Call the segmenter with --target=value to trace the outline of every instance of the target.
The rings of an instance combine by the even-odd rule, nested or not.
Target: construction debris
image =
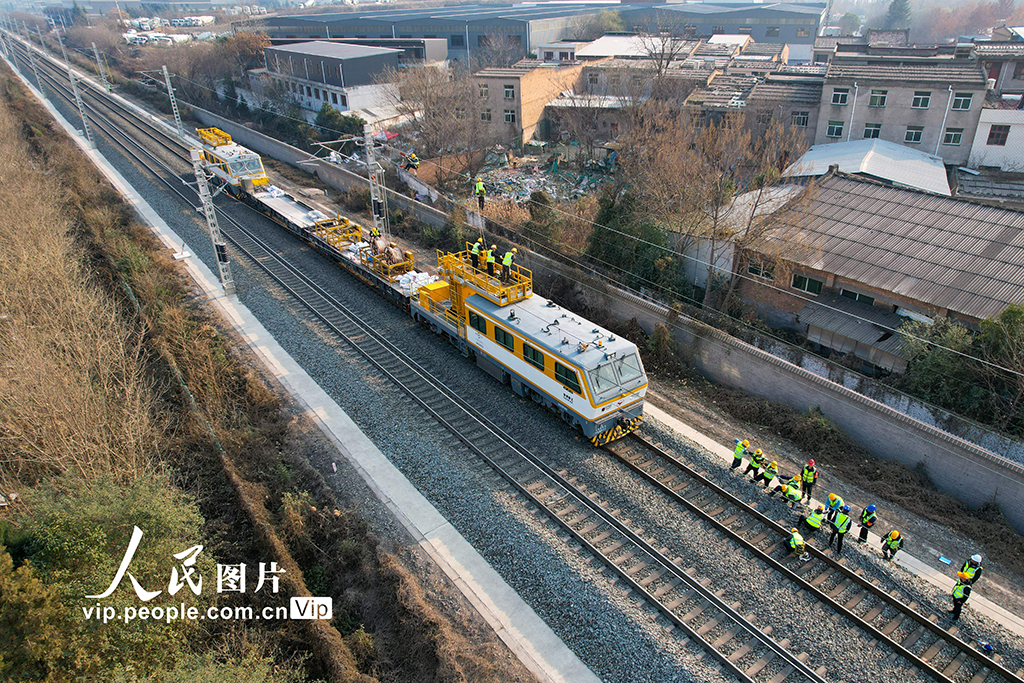
[[[528,200],[532,192],[542,191],[552,199],[569,200],[594,193],[598,186],[609,179],[614,167],[614,155],[599,162],[590,162],[585,170],[581,171],[567,167],[565,145],[556,145],[549,151],[542,150],[516,158],[509,149],[499,145],[488,150],[483,169],[477,174],[484,182],[489,199],[503,199],[521,202]]]

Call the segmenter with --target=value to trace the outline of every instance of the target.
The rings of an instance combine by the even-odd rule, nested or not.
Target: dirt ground
[[[891,501],[882,487],[873,486],[871,491],[844,480],[818,455],[802,449],[792,442],[761,426],[737,419],[721,405],[716,395],[721,389],[698,377],[660,379],[652,377],[647,397],[649,402],[731,449],[735,438],[749,438],[752,448],[760,447],[779,463],[780,473],[790,475],[799,472],[810,457],[815,457],[820,479],[813,495],[820,500],[833,491],[857,509],[872,503],[877,504],[879,521],[874,529],[884,534],[895,527],[906,539],[904,550],[952,577],[966,558],[977,552],[983,553],[984,576],[974,590],[1014,613],[1024,612],[1024,579],[1015,557],[998,557],[973,539],[915,511]],[[951,559],[954,565],[946,565],[938,560],[939,555]],[[1018,534],[1014,540],[1019,547],[1021,539]],[[727,465],[723,464],[722,475],[726,476]],[[730,396],[723,404],[736,400]],[[761,398],[748,400],[766,403]]]

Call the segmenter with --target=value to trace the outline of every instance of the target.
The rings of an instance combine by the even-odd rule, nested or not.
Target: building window
[[[481,83],[479,86],[479,95],[481,98],[485,98],[489,96],[489,85],[485,83]]]
[[[944,134],[943,144],[950,145],[959,146],[962,140],[963,128],[947,128]]]
[[[713,26],[712,29],[712,34],[715,35],[721,34],[725,34],[725,27],[723,26]]]
[[[826,136],[832,138],[839,138],[843,136],[844,121],[834,121],[830,120],[827,129]]]
[[[824,282],[810,278],[800,275],[794,275],[792,285],[793,288],[815,295],[821,294]]]
[[[1013,79],[1016,80],[1024,80],[1024,62],[1016,62],[1014,66]]]
[[[866,139],[875,139],[880,137],[881,125],[880,123],[866,123],[863,137]]]
[[[756,117],[756,121],[758,125],[767,125],[771,123],[773,117],[772,112],[768,111],[769,112],[758,112]]]
[[[775,26],[775,27],[770,26],[766,28],[765,33],[766,37],[779,37],[780,33],[780,27]]]
[[[578,394],[582,394],[578,376],[575,370],[569,368],[556,361],[555,364],[555,376],[557,380],[567,388]]]
[[[742,26],[738,28],[738,34],[743,35],[750,35],[752,32],[752,27],[751,27]]]
[[[307,97],[312,97],[312,90],[311,86],[306,86],[306,93]]]
[[[515,86],[507,84],[504,87],[504,99],[515,99]]]
[[[833,90],[831,104],[842,106],[848,104],[849,88],[836,88]]]
[[[347,107],[347,98],[344,94],[340,96],[340,102],[343,107]]]
[[[925,109],[929,108],[931,92],[929,91],[915,91],[912,103],[913,108]]]
[[[874,107],[885,107],[887,96],[887,90],[877,89],[872,89],[871,92],[869,102],[869,106]]]
[[[331,95],[332,100],[332,104],[337,105],[338,103],[337,93],[332,92]]]
[[[620,78],[618,74],[612,74],[608,76],[608,83],[610,87],[615,88],[619,86],[620,82]]]
[[[1004,146],[1006,145],[1010,129],[1010,125],[991,125],[986,145]]]
[[[554,52],[552,51],[545,51],[544,54],[544,60],[547,61],[553,61],[554,59]]]
[[[751,260],[748,264],[748,273],[769,280],[774,280],[774,269],[773,265],[758,261]]]
[[[794,111],[792,114],[792,125],[796,127],[807,127],[809,124],[809,111]]]
[[[842,289],[840,293],[844,297],[852,299],[868,305],[873,305],[875,300],[874,297],[872,297],[845,289]]]
[[[559,53],[559,61],[568,61],[573,60],[573,56],[571,52],[563,51]]]
[[[487,322],[485,318],[470,310],[469,315],[469,320],[470,326],[485,335],[487,334]]]
[[[905,135],[904,142],[910,144],[918,144],[921,142],[923,133],[923,127],[919,126],[908,126]]]
[[[516,121],[516,114],[515,110],[506,109],[504,112],[504,119],[505,123],[510,124],[514,124]]]
[[[481,111],[480,120],[484,122],[489,122],[492,120],[491,115],[491,109],[488,109]]]
[[[966,111],[970,109],[972,103],[973,93],[955,93],[952,105],[952,110],[957,111]]]
[[[321,99],[320,96],[320,91],[318,88],[314,88],[314,98],[318,100]]]
[[[465,36],[462,34],[452,34],[450,37],[450,47],[465,47]]]
[[[588,83],[590,86],[594,86],[598,85],[599,81],[599,77],[597,73],[593,72],[588,74]]]
[[[465,120],[465,108],[461,107],[456,107],[454,110],[454,115],[456,120]]]
[[[523,346],[523,356],[526,361],[532,365],[543,371],[545,366],[545,357],[540,351],[524,343]]]
[[[494,334],[495,340],[501,345],[509,350],[514,352],[514,339],[512,335],[503,329],[495,325]]]
[[[796,28],[796,38],[806,38],[810,37],[810,28]]]

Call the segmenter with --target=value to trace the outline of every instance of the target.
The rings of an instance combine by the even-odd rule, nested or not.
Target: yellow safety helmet
[[[748,440],[744,440],[743,439],[742,444],[744,447],[749,447],[750,444]]]
[[[762,455],[763,453],[762,449],[759,448],[755,450],[755,455]]]
[[[478,238],[477,241],[479,243],[483,243],[483,239],[482,238]]]
[[[797,533],[797,528],[793,527],[795,528],[791,528],[791,533]]]
[[[495,250],[496,249],[496,245],[493,245],[493,243],[490,247],[491,250]]]
[[[818,513],[822,513],[826,510],[825,509],[824,505],[819,504],[814,512]],[[894,532],[897,533],[899,532]]]
[[[831,492],[828,496],[828,500],[831,502],[833,502],[835,501],[837,497],[836,494],[832,493]]]
[[[892,540],[897,540],[895,539],[899,538],[900,534],[897,530],[893,530],[889,535]]]
[[[770,464],[770,467],[777,468],[777,463],[776,461],[772,461]]]
[[[517,249],[516,248],[512,248],[512,253],[517,253]]]

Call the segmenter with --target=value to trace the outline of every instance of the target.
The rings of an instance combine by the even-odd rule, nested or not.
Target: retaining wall
[[[701,373],[715,382],[803,410],[815,407],[878,457],[896,460],[912,468],[921,464],[939,489],[953,494],[972,507],[995,501],[1017,531],[1024,533],[1024,468],[976,445],[901,412],[777,356],[692,319],[680,316],[674,334]],[[368,187],[368,179],[322,161],[304,163],[310,156],[305,152],[205,110],[192,109],[201,122],[224,129],[240,143],[260,153],[315,173],[322,182],[339,191]],[[602,294],[584,293],[590,304],[603,306],[615,317],[623,321],[635,317],[648,334],[659,323],[665,322],[669,311],[663,305],[599,283]],[[389,189],[388,203],[432,225],[441,226],[447,221],[447,213]],[[557,277],[579,280],[580,274],[567,266],[535,254],[524,254],[522,264],[532,269],[539,284]],[[508,239],[516,238],[505,230],[488,222],[488,230]],[[446,208],[451,202],[440,196],[437,201]]]

